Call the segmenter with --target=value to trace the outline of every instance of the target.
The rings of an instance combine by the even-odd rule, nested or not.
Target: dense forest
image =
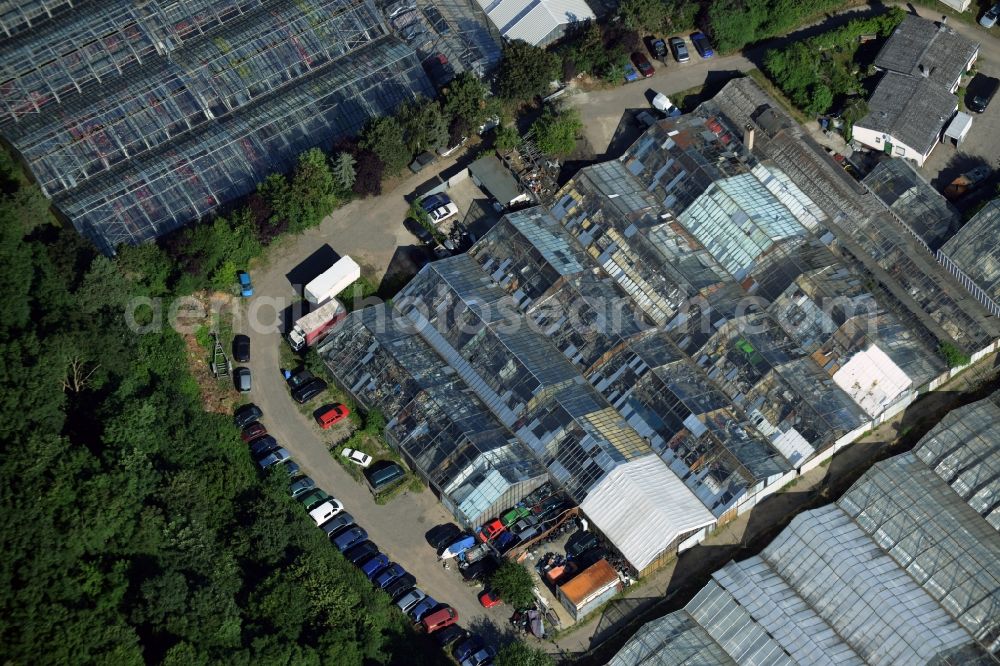
[[[182,338],[168,329],[140,335],[130,330],[123,312],[132,297],[170,297],[164,254],[151,247],[125,251],[114,261],[98,255],[76,234],[52,222],[45,200],[6,157],[0,163],[0,382],[0,420],[4,431],[1,490],[3,497],[0,564],[0,660],[6,663],[197,664],[213,662],[299,664],[417,663],[440,659],[434,651],[414,650],[415,637],[399,612],[335,551],[289,496],[284,478],[260,479],[228,416],[202,412],[196,383],[187,372]]]

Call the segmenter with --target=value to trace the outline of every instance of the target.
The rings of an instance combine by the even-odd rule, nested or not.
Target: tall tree
[[[502,599],[516,609],[528,608],[534,601],[533,590],[534,584],[531,575],[523,565],[507,560],[497,570],[490,579],[490,585]]]
[[[356,169],[355,171],[356,159],[350,152],[338,152],[333,159],[333,165],[332,170],[335,181],[342,190],[349,192],[352,188],[354,184],[356,176]]]
[[[493,106],[487,98],[488,90],[485,84],[470,72],[461,72],[443,91],[445,113],[452,118],[461,119],[467,128],[477,128],[485,122],[494,110]]]
[[[420,97],[401,106],[396,116],[403,130],[406,146],[411,155],[427,150],[433,150],[445,145],[449,137],[449,125],[448,121],[442,112],[440,104],[435,100]]]
[[[502,97],[517,102],[523,102],[547,94],[551,82],[559,77],[561,66],[560,60],[555,54],[520,40],[505,42],[502,48],[502,58],[498,81],[498,89]]]
[[[369,150],[379,157],[388,175],[396,175],[406,167],[412,156],[406,144],[403,128],[394,117],[376,117],[367,123],[361,134],[360,147]]]
[[[576,109],[566,108],[557,110],[549,105],[532,125],[534,131],[536,144],[542,152],[552,155],[562,156],[567,155],[574,150],[578,133],[582,130],[583,126],[579,113]]]

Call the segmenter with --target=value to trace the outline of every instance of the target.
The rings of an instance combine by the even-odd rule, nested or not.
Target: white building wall
[[[856,141],[879,151],[885,151],[885,141],[892,143],[892,156],[911,160],[921,167],[933,148],[924,154],[900,142],[888,134],[861,126],[856,124],[853,129],[853,136]]]

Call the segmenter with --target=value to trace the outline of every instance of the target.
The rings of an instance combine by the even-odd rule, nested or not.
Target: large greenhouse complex
[[[372,0],[181,0],[169,3],[137,3],[130,0],[95,0],[67,3],[48,0],[3,3],[2,28],[8,34],[0,54],[0,134],[17,150],[45,193],[81,232],[108,253],[121,243],[137,243],[162,235],[253,189],[268,173],[288,168],[301,151],[358,131],[370,116],[387,113],[415,95],[434,95],[414,50],[394,36]]]
[[[993,664],[1000,649],[1000,406],[1000,393],[990,398],[953,411],[929,432],[913,450],[875,464],[836,503],[801,514],[759,555],[724,566],[682,610],[645,624],[610,661],[611,666],[673,666],[683,664],[924,664],[957,665]]]
[[[938,348],[944,342],[973,356],[996,348],[998,324],[882,202],[840,176],[818,146],[808,144],[750,80],[740,79],[692,113],[652,125],[619,159],[583,168],[554,195],[552,204],[509,213],[468,251],[425,266],[391,303],[353,313],[319,348],[333,377],[363,405],[384,412],[394,445],[464,525],[474,527],[547,479],[565,491],[638,575],[646,574],[760,500],[911,402],[918,392],[951,373]],[[758,136],[744,136],[736,129],[750,126]]]

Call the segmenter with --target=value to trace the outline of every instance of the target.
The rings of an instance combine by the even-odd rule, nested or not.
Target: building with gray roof
[[[935,22],[908,13],[883,46],[873,64],[880,70],[918,77],[925,77],[952,93],[956,92],[961,76],[972,67],[978,57],[979,44],[960,35],[944,21]]]
[[[994,199],[967,222],[939,251],[938,255],[966,288],[996,316],[1000,316],[1000,199]]]
[[[614,666],[667,666],[707,659],[716,664],[993,664],[1000,647],[1000,534],[996,520],[1000,503],[1000,393],[990,398],[953,411],[925,436],[914,450],[875,464],[836,503],[798,515],[758,556],[729,564],[713,574],[708,584],[681,610],[645,624],[609,662]]]
[[[940,140],[943,129],[958,108],[958,98],[941,85],[927,78],[888,71],[882,77],[868,102],[868,113],[855,123],[853,134],[855,140],[892,156],[912,161],[921,166]]]
[[[880,162],[862,181],[896,216],[932,249],[937,249],[961,225],[961,214],[906,160],[894,158]]]

